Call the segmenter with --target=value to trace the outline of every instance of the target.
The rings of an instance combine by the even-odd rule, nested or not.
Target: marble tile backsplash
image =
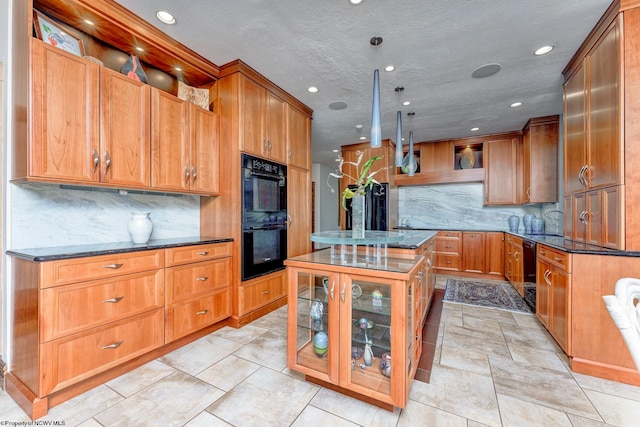
[[[11,186],[11,240],[9,249],[14,249],[131,241],[126,227],[133,211],[149,211],[154,227],[151,239],[158,239],[195,236],[199,235],[199,217],[200,197],[190,195],[142,194],[129,192],[126,196],[112,190],[107,191],[99,190],[61,188],[57,185],[35,184],[23,184]]]
[[[482,183],[467,183],[463,184],[444,184],[424,186],[413,186],[401,187],[399,193],[399,226],[422,228],[446,228],[464,230],[486,230],[509,231],[508,217],[515,214],[520,217],[520,232],[524,231],[522,216],[527,213],[532,213],[539,217],[548,210],[557,208],[555,204],[520,206],[483,206],[484,194],[484,187]]]

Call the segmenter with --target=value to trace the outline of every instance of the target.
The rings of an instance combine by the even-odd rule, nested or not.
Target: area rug
[[[494,283],[457,279],[447,279],[444,301],[477,306],[488,307],[512,311],[527,313],[531,313],[531,311],[517,291],[509,283]]]

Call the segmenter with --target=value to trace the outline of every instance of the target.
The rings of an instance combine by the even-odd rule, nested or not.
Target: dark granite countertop
[[[619,250],[577,242],[566,239],[560,235],[541,234],[537,235],[533,234],[515,233],[499,229],[473,229],[465,230],[441,227],[442,228],[406,228],[398,227],[397,231],[431,231],[435,232],[440,231],[466,231],[489,232],[502,232],[516,236],[528,240],[547,245],[560,250],[571,253],[602,255],[640,257],[640,252],[634,251],[627,251]]]
[[[421,246],[428,240],[436,235],[437,231],[427,230],[419,230],[401,229],[396,230],[401,233],[405,238],[400,242],[391,244],[387,244],[389,248],[412,249],[417,249]]]
[[[163,239],[152,239],[146,244],[134,244],[130,242],[104,243],[81,245],[35,248],[9,250],[5,253],[9,255],[32,261],[40,262],[47,261],[105,255],[153,250],[184,246],[209,244],[233,241],[233,238],[215,237],[205,237],[195,236],[190,237]]]

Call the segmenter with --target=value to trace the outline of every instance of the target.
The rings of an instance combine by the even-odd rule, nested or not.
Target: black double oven
[[[287,252],[287,211],[286,166],[255,157],[243,154],[242,159],[242,281],[282,269]]]

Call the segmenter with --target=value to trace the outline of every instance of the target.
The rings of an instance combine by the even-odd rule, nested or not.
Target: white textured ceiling
[[[562,113],[562,70],[609,5],[611,0],[365,0],[356,7],[343,0],[115,0],[122,5],[217,65],[222,65],[239,58],[314,110],[312,149],[313,162],[335,165],[332,150],[342,145],[360,142],[359,136],[370,136],[373,69],[380,68],[382,124],[382,137],[395,140],[397,110],[403,111],[404,138],[413,129],[415,141],[473,136],[470,128],[479,126],[479,135],[520,130],[529,118]],[[489,63],[500,63],[503,69],[497,74],[480,80],[470,77],[474,69]],[[154,16],[158,9],[168,10],[176,16],[177,25],[163,25]],[[550,54],[536,58],[531,52],[546,43],[556,46]],[[331,110],[328,105],[339,100],[349,105],[344,110]],[[370,46],[369,39],[380,35],[384,40],[381,46]],[[306,89],[311,85],[319,87],[319,93],[309,94]],[[390,63],[397,69],[389,74],[382,69]],[[525,104],[519,108],[508,107],[515,100]],[[404,92],[395,92],[396,86],[404,86]],[[412,101],[410,106],[401,106],[404,100]],[[411,117],[406,115],[409,110],[416,113]]]

